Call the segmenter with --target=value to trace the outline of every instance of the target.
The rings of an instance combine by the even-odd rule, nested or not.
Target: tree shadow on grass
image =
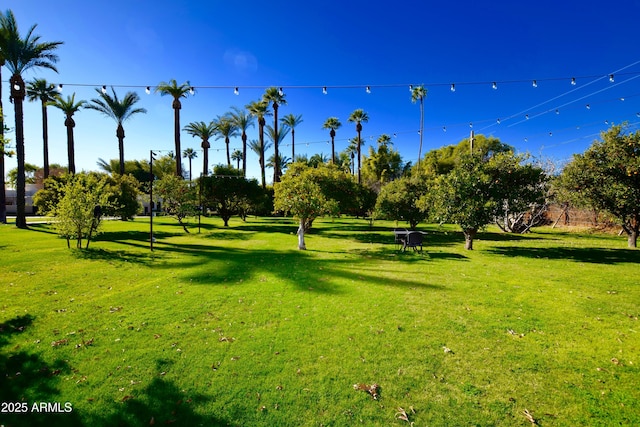
[[[60,402],[63,409],[65,400],[60,394],[57,385],[65,375],[69,374],[72,370],[66,361],[58,360],[52,363],[48,363],[39,356],[20,349],[19,344],[7,349],[3,347],[9,347],[14,336],[19,335],[32,326],[35,318],[27,313],[0,324],[0,371],[0,402],[13,405],[26,403],[27,407],[19,406],[21,412],[12,411],[0,413],[0,424],[13,427],[50,426],[82,426],[77,413],[51,413],[32,411],[34,404],[41,402],[53,403]]]
[[[57,234],[51,224],[37,223],[39,224],[29,224],[29,229],[33,231],[40,232],[48,234],[52,234],[57,235]]]
[[[506,246],[504,247],[496,247],[486,250],[488,252],[506,256],[545,259],[559,259],[601,264],[636,263],[640,262],[640,251],[631,249],[582,248],[562,247],[518,247]]]
[[[146,253],[134,252],[123,250],[113,250],[101,248],[92,248],[90,247],[86,249],[77,250],[73,252],[76,257],[80,259],[93,260],[103,260],[115,262],[130,262],[145,265],[149,265],[153,263],[155,257],[150,252]]]
[[[220,247],[196,244],[178,244],[166,243],[158,247],[158,251],[186,253],[193,255],[174,267],[179,270],[183,269],[188,273],[184,277],[189,283],[198,284],[230,286],[240,286],[243,281],[255,279],[267,281],[274,276],[280,281],[286,282],[301,290],[313,290],[321,293],[338,294],[349,292],[339,282],[357,281],[380,285],[435,288],[440,286],[426,283],[419,278],[412,280],[400,279],[389,280],[374,272],[365,274],[365,268],[358,268],[358,264],[364,267],[371,267],[371,260],[364,257],[345,257],[338,259],[327,259],[319,260],[312,255],[313,251],[301,251],[297,250],[281,251]],[[388,269],[393,270],[397,267],[391,264]]]

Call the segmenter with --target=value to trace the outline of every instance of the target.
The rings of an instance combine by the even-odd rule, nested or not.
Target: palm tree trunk
[[[173,103],[174,113],[174,138],[175,142],[176,164],[176,176],[183,178],[180,158],[181,152],[180,129],[180,114],[181,104],[179,100],[175,99]]]
[[[189,181],[192,181],[192,159],[193,158],[189,157]]]
[[[75,123],[73,119],[69,115],[65,121],[65,125],[67,129],[67,139],[68,161],[68,169],[70,174],[75,174],[75,163],[74,159],[75,155],[74,138],[73,130]]]
[[[331,129],[330,134],[331,140],[332,158],[332,164],[335,164],[335,144],[334,146],[335,130],[333,129]]]
[[[44,179],[48,178],[49,174],[49,160],[48,151],[49,153],[48,144],[48,123],[47,106],[45,101],[43,99],[42,104],[42,118],[43,130],[42,128],[43,136],[43,158],[44,166],[43,164],[44,174]]]
[[[121,123],[119,123],[117,129],[116,135],[117,135],[119,146],[119,170],[121,175],[124,175],[125,171],[124,148],[124,142],[125,134],[124,129]]]
[[[266,190],[266,177],[265,168],[264,155],[265,157],[264,148],[264,129],[265,121],[262,117],[259,121],[259,132],[260,150],[260,154],[259,158],[261,170],[262,188]]]
[[[292,144],[292,154],[291,161],[294,162],[295,160],[295,130],[292,126],[291,130]]]
[[[243,147],[242,164],[243,176],[247,177],[246,176],[246,163],[247,143],[247,136],[245,132],[243,131],[242,135]]]
[[[230,140],[228,136],[225,137],[226,151],[228,167],[231,167],[230,148]]]
[[[357,129],[358,136],[357,149],[357,157],[358,155],[357,164],[357,168],[358,184],[362,183],[361,182],[361,144],[362,146],[361,135],[362,126],[359,122],[356,127]]]
[[[419,169],[421,157],[421,153],[423,144],[424,122],[424,114],[423,97],[420,97],[420,111],[421,115],[420,122],[420,136],[419,151],[417,165],[418,163],[418,169]]]
[[[25,199],[26,195],[25,180],[25,162],[23,110],[23,104],[25,96],[25,84],[20,74],[15,74],[10,78],[11,94],[14,103],[15,119],[16,152],[17,164],[17,173],[16,204],[17,209],[16,220],[16,227],[23,229],[27,228],[26,220]]]
[[[208,140],[203,140],[202,145],[201,145],[203,149],[203,176],[207,176],[208,174],[208,150],[210,146]]]
[[[279,164],[278,129],[278,104],[274,102],[273,104],[274,116],[274,176],[273,181],[274,183],[279,182]]]
[[[2,107],[2,85],[1,70],[4,65],[4,60],[0,60],[0,145],[0,180],[2,181],[2,185],[0,189],[0,223],[6,224],[6,194],[5,175],[4,150],[5,148],[3,143],[4,139],[4,115],[1,113],[4,111]]]

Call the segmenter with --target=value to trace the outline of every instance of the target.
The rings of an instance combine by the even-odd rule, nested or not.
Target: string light
[[[323,87],[322,92],[324,95],[327,95],[328,91],[327,93],[327,87],[325,87],[327,86]]]
[[[455,92],[456,91],[455,84],[456,83],[452,83],[450,87],[451,92]]]
[[[560,114],[559,109],[556,109],[555,112],[558,116]]]
[[[149,86],[147,86],[145,90],[146,94],[149,95],[151,91]]]
[[[572,77],[571,81],[571,85],[574,85],[575,87],[576,83],[576,78],[574,77]]]
[[[615,80],[614,79],[614,74],[610,74],[609,76],[609,80],[612,84]]]
[[[497,122],[498,125],[501,124],[501,121],[498,117]]]
[[[190,95],[194,95],[195,91],[195,88],[194,87],[190,87],[189,90]]]
[[[283,96],[284,94],[283,88],[281,87],[280,87],[278,92],[280,96]]]
[[[447,131],[446,126],[443,126],[442,130],[444,130],[442,131],[446,133]]]
[[[236,87],[234,89],[234,95],[239,95],[239,89],[240,88]]]
[[[369,94],[371,93],[371,89],[370,86],[367,86],[366,89],[366,93]]]
[[[21,87],[20,86],[19,84],[15,83],[13,87],[15,89],[13,90],[19,91]]]
[[[538,87],[537,80],[533,80],[532,85],[535,89],[536,88]]]
[[[63,90],[63,84],[59,84],[57,88],[57,90],[60,94]]]
[[[497,90],[497,82],[493,82],[492,85],[492,89]]]
[[[409,87],[409,91],[412,92],[413,90],[413,85],[410,84]]]
[[[586,109],[589,110],[591,109],[590,104],[586,104]]]
[[[106,85],[103,85],[101,90],[103,94],[106,94],[107,90]]]

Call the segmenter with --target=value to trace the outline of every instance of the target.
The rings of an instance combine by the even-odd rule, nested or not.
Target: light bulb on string
[[[614,74],[610,74],[609,76],[609,80],[612,84],[615,80],[614,79]]]
[[[473,128],[473,124],[471,121],[469,124],[470,129],[471,128]]]
[[[328,91],[327,93],[327,87],[325,87],[327,86],[323,87],[322,92],[324,95],[327,95]]]
[[[501,124],[501,121],[498,117],[497,122],[498,125]]]
[[[145,90],[145,92],[148,96],[149,95],[151,91],[149,86],[147,86]]]
[[[409,85],[409,90],[410,92],[413,91],[413,85]]]
[[[586,109],[589,110],[591,109],[590,104],[586,104]]]
[[[102,93],[102,94],[106,94],[107,90],[106,86],[104,84],[101,89]]]
[[[533,80],[532,85],[535,89],[536,88],[538,87],[537,80]]]
[[[189,89],[189,93],[190,95],[194,95],[195,91],[195,88],[194,87],[190,87]]]
[[[367,86],[366,89],[366,93],[369,94],[371,93],[371,89],[370,86]]]
[[[576,78],[574,77],[572,77],[571,81],[571,85],[574,85],[575,87],[576,83]]]
[[[456,83],[452,83],[450,87],[451,92],[455,92],[456,91],[455,84]]]
[[[284,94],[283,89],[284,88],[280,87],[278,92],[280,96],[283,96]]]
[[[528,120],[529,120],[529,115],[527,115],[529,114],[525,115],[525,119]]]
[[[622,97],[621,96],[620,101],[625,101],[625,99],[626,98]]]
[[[558,116],[560,114],[559,109],[556,109],[555,112]]]
[[[497,82],[493,82],[492,85],[492,89],[497,90]]]
[[[234,95],[239,95],[239,89],[240,88],[236,87],[234,89]]]
[[[552,137],[553,135],[553,133],[551,132],[549,132],[549,136]]]
[[[447,132],[446,126],[443,126],[442,130],[443,128],[443,132],[447,133],[445,132]]]
[[[57,88],[57,90],[60,94],[63,90],[63,84],[59,84]]]
[[[13,85],[13,89],[17,91],[19,91],[21,87],[20,86],[20,85],[16,83]]]

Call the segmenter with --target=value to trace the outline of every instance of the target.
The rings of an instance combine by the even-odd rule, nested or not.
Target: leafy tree
[[[140,194],[140,182],[132,175],[127,174],[123,175],[115,175],[108,178],[107,182],[109,186],[108,201],[109,202],[103,210],[106,215],[118,217],[124,221],[133,219],[141,210],[141,206],[138,197]]]
[[[58,203],[51,211],[55,218],[54,226],[60,236],[65,237],[69,248],[71,239],[76,240],[76,247],[81,249],[83,239],[86,239],[86,248],[88,248],[92,236],[98,231],[102,217],[102,209],[108,205],[109,186],[107,175],[101,175],[80,173],[82,174],[70,175],[59,191],[62,195]]]
[[[182,179],[174,175],[166,175],[161,179],[154,182],[154,193],[163,203],[163,210],[169,215],[175,218],[183,228],[185,232],[189,233],[185,219],[197,215],[198,209],[196,187]]]
[[[98,111],[104,115],[113,119],[117,124],[117,128],[116,135],[118,139],[119,149],[119,172],[122,176],[125,173],[124,146],[125,133],[123,123],[132,117],[133,115],[148,112],[143,108],[134,108],[134,106],[140,99],[138,94],[134,92],[127,92],[123,98],[119,99],[115,91],[112,86],[112,96],[105,92],[104,93],[99,89],[95,89],[98,94],[99,98],[92,99],[86,106],[86,108]]]
[[[46,68],[56,72],[55,62],[59,61],[55,51],[63,42],[40,42],[40,36],[34,34],[36,24],[30,28],[24,38],[20,34],[13,12],[9,10],[4,14],[0,14],[0,47],[2,60],[12,75],[9,80],[11,97],[14,107],[17,167],[16,204],[17,211],[16,220],[16,227],[27,229],[25,205],[25,198],[26,194],[25,181],[24,119],[23,105],[26,94],[25,85],[22,75],[25,71],[35,68]]]
[[[36,181],[35,174],[39,168],[35,164],[25,163],[24,168],[24,178],[25,184],[34,184]],[[7,181],[13,188],[16,188],[18,180],[18,168],[13,168],[8,172]]]
[[[332,150],[331,159],[332,163],[335,163],[335,146],[334,142],[336,133],[335,131],[343,125],[337,117],[328,117],[321,128],[326,129],[330,129],[331,145],[331,152]]]
[[[44,169],[44,176],[45,178],[49,176],[49,159],[48,136],[48,122],[47,107],[52,100],[56,97],[57,91],[54,85],[49,83],[44,79],[36,79],[27,84],[26,94],[29,101],[41,101],[42,119],[43,151]]]
[[[214,176],[201,178],[198,184],[202,192],[202,199],[204,207],[216,212],[223,219],[225,227],[228,227],[228,222],[232,215],[240,215],[244,219],[247,213],[251,208],[261,202],[264,194],[256,180],[247,180],[243,175],[242,171],[229,167],[217,166],[214,170]]]
[[[298,241],[298,249],[302,250],[306,250],[306,246],[304,236],[310,225],[317,217],[324,215],[338,213],[338,203],[334,200],[326,198],[319,184],[309,179],[303,174],[286,173],[282,178],[282,181],[274,184],[274,209],[292,214],[295,218],[299,220],[299,226],[297,231]]]
[[[378,139],[378,146],[376,151],[373,147],[369,147],[369,152],[368,156],[364,156],[364,163],[362,172],[365,185],[379,191],[382,185],[388,182],[398,178],[403,175],[403,163],[400,154],[389,146],[392,145],[391,137],[386,134],[382,134]]]
[[[637,247],[637,241],[640,230],[640,130],[634,133],[628,132],[626,126],[616,125],[601,134],[601,140],[596,140],[584,154],[576,154],[562,173],[562,184],[567,191],[573,192],[579,195],[575,200],[591,207],[605,211],[615,217],[627,235],[629,247],[633,248]]]
[[[422,176],[419,175],[414,177],[403,177],[390,182],[382,187],[376,201],[374,213],[376,217],[385,218],[397,221],[405,221],[409,223],[409,227],[413,230],[418,224],[428,218],[429,214],[428,210],[420,207],[417,200],[426,195],[429,189],[428,181]]]
[[[246,164],[247,142],[247,136],[246,132],[248,128],[254,126],[253,117],[247,110],[236,107],[232,107],[232,112],[228,113],[231,120],[234,125],[241,133],[241,139],[243,143],[242,152],[241,151],[242,169],[244,174],[246,177]]]
[[[295,128],[303,122],[302,115],[289,114],[280,119],[283,125],[288,127],[291,131],[292,149],[292,154],[291,159],[295,159]]]
[[[278,111],[280,105],[288,105],[282,90],[275,87],[270,87],[266,89],[262,99],[267,105],[271,104],[273,109],[274,118],[273,125],[273,136],[272,140],[274,144],[275,158],[280,158],[279,153],[279,144],[282,139],[279,135],[278,126]],[[274,171],[274,176],[273,183],[280,181],[281,172],[276,161]]]
[[[356,123],[357,139],[356,143],[357,155],[357,169],[358,183],[361,184],[361,147],[363,143],[361,136],[362,127],[362,123],[367,123],[369,119],[368,114],[361,109],[355,109],[351,114],[348,119],[349,122]]]
[[[266,188],[265,167],[265,151],[267,147],[265,144],[264,135],[264,130],[266,122],[265,117],[270,114],[269,109],[269,104],[262,100],[251,102],[245,107],[251,115],[257,118],[258,122],[259,137],[258,141],[253,141],[250,143],[250,147],[254,152],[256,148],[260,150],[255,153],[259,155],[259,161],[261,169],[262,181],[262,186],[264,190]]]
[[[452,170],[455,166],[463,157],[471,154],[471,143],[468,137],[456,145],[450,145],[428,152],[425,156],[423,167],[427,173],[444,174]],[[498,138],[481,135],[475,135],[473,142],[473,155],[479,157],[482,161],[486,161],[497,153],[513,152],[514,148],[507,144],[501,142]]]
[[[68,96],[66,100],[58,95],[48,104],[59,109],[64,113],[66,118],[64,123],[67,129],[67,140],[68,162],[68,169],[70,173],[75,173],[75,155],[74,134],[73,130],[75,126],[75,122],[73,119],[73,115],[80,110],[87,101],[82,100],[77,102],[75,100],[75,92],[70,96]],[[49,173],[45,170],[45,178]]]
[[[192,178],[192,160],[197,157],[197,152],[192,148],[188,148],[183,151],[183,158],[187,158],[189,161],[189,179],[191,182]]]
[[[546,210],[546,197],[548,193],[548,181],[545,173],[541,167],[528,162],[528,156],[516,155],[510,152],[496,154],[487,162],[486,171],[492,179],[495,186],[494,197],[497,203],[495,222],[502,231],[520,233],[528,232],[530,228],[541,223],[543,219],[543,215]]]
[[[413,87],[411,93],[411,99],[412,103],[419,101],[420,103],[420,138],[418,158],[418,169],[421,156],[423,143],[424,125],[424,99],[427,94],[427,89],[422,85],[418,85],[420,86]]]
[[[209,139],[215,135],[216,130],[216,126],[214,122],[206,123],[201,121],[199,122],[192,122],[185,126],[184,130],[188,133],[194,137],[198,137],[202,139],[201,146],[203,150],[203,175],[208,175],[208,168],[209,170],[208,161],[208,154],[210,146]]]
[[[326,164],[329,160],[328,156],[323,153],[316,153],[311,156],[306,163],[311,167],[312,167],[316,168]]]
[[[168,82],[160,82],[154,91],[162,95],[169,95],[173,98],[172,107],[174,111],[174,134],[175,152],[179,155],[181,152],[180,129],[181,131],[180,122],[181,98],[186,98],[191,92],[192,94],[194,90],[188,81],[179,85],[175,79],[172,79]],[[181,161],[176,162],[176,176],[182,178],[183,176]]]

